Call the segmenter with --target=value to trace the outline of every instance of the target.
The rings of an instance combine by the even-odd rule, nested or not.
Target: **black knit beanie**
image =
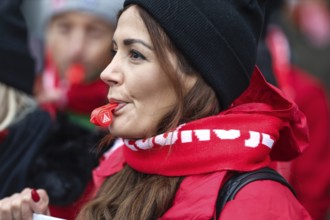
[[[148,11],[162,27],[177,47],[194,67],[198,70],[207,83],[215,90],[221,106],[225,110],[248,86],[255,65],[257,44],[262,29],[264,10],[264,0],[126,0],[124,6],[132,4],[136,4]]]
[[[0,82],[8,85],[25,92],[31,95],[32,91],[34,78],[34,63],[29,51],[28,46],[26,24],[20,8],[21,2],[20,0],[1,0],[0,3]]]

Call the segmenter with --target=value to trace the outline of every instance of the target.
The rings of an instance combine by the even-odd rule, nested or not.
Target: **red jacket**
[[[235,199],[227,203],[222,212],[219,220],[231,220],[235,219],[256,220],[288,219],[293,220],[310,220],[312,219],[304,208],[297,200],[289,189],[277,182],[266,180],[264,181],[255,181],[242,188],[236,195]],[[217,194],[226,174],[226,172],[218,172],[210,174],[189,176],[185,178],[177,192],[173,205],[159,220],[203,219],[208,220],[213,218],[215,211],[215,203]],[[100,168],[96,169],[93,174],[94,180],[92,187],[88,189],[86,193],[79,202],[70,207],[65,208],[51,207],[51,211],[53,216],[65,218],[69,220],[74,218],[75,214],[80,209],[84,202],[88,200],[88,195],[91,191],[96,192],[109,173],[114,173],[120,170],[124,166],[124,161],[120,148],[109,157],[101,162]],[[110,168],[108,165],[110,161],[115,162]],[[106,163],[107,165],[102,168]]]
[[[291,64],[289,57],[289,50],[286,37],[279,28],[274,27],[270,29],[267,39],[273,60],[274,72],[280,88],[295,101],[299,108],[306,116],[309,129],[310,141],[309,147],[301,156],[294,160],[289,165],[290,172],[286,176],[290,183],[295,189],[299,200],[309,212],[314,220],[323,220],[326,216],[327,210],[330,206],[330,142],[330,110],[326,91],[321,84],[309,74]]]
[[[234,200],[228,202],[224,208],[220,217],[221,220],[244,219],[262,220],[283,219],[297,220],[312,219],[307,212],[287,187],[273,181],[258,181],[251,183],[243,188],[236,196]],[[176,194],[173,205],[159,220],[205,219],[212,219],[215,212],[215,203],[219,190],[227,173],[226,171],[222,171],[203,175],[194,175],[186,177],[180,186]],[[119,171],[125,163],[121,147],[116,149],[102,161],[98,169],[93,172],[95,191],[99,188],[105,178]]]
[[[323,89],[314,79],[297,68],[292,68],[291,73],[289,78],[291,87],[294,92],[294,99],[306,117],[310,133],[310,147],[299,157],[291,162],[291,173],[289,181],[295,189],[299,200],[305,207],[313,217],[313,219],[318,220],[325,219],[327,210],[330,206],[330,149],[330,112],[325,91]]]

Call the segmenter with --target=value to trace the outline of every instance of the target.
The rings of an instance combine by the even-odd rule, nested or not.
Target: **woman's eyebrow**
[[[138,39],[126,39],[122,42],[124,42],[124,45],[127,45],[125,46],[129,45],[137,43],[137,44],[141,44],[151,50],[154,50],[153,47],[148,44],[142,40]]]

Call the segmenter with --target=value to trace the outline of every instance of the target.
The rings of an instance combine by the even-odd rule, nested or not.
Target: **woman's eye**
[[[71,29],[71,25],[66,23],[60,23],[57,25],[57,29],[59,33],[65,35],[63,34],[67,34],[69,33]]]
[[[145,60],[146,59],[145,56],[144,56],[139,52],[135,50],[131,50],[130,53],[130,57],[133,59],[141,59]]]

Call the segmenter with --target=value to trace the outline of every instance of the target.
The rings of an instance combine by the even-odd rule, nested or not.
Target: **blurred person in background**
[[[315,76],[324,84],[329,95],[330,91],[330,64],[329,60],[330,54],[330,0],[286,0],[282,8],[272,17],[282,28],[282,30],[285,34],[290,44],[291,51],[290,49],[292,63],[304,70]]]
[[[19,9],[21,2],[18,0],[2,0],[0,10],[0,106],[0,174],[0,198],[4,197],[21,190],[26,185],[26,181],[31,162],[39,151],[51,124],[51,120],[50,116],[47,112],[40,109],[33,95],[33,86],[35,75],[34,63],[28,48],[27,28],[22,13]]]
[[[122,0],[95,0],[91,1],[81,0],[38,0],[41,16],[40,29],[44,31],[44,69],[41,75],[42,78],[36,93],[38,99],[41,103],[50,104],[58,110],[64,111],[74,118],[83,126],[91,127],[89,120],[89,115],[93,109],[106,103],[107,86],[104,85],[99,78],[100,73],[111,60],[110,46],[112,41],[112,37],[115,27],[115,21],[118,9],[122,5]]]
[[[295,101],[301,110],[306,115],[310,136],[310,146],[301,156],[289,163],[279,163],[277,168],[288,180],[295,189],[299,200],[309,212],[314,220],[322,220],[326,219],[326,213],[330,206],[330,118],[329,99],[323,84],[314,76],[307,71],[296,65],[292,64],[291,51],[291,45],[281,27],[273,21],[271,16],[281,8],[284,2],[280,1],[273,2],[269,1],[267,5],[265,24],[265,29],[260,40],[258,48],[257,64],[269,82],[278,86],[293,100]]]

